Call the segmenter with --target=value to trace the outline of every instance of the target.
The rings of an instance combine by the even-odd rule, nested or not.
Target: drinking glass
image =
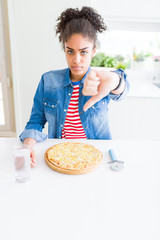
[[[13,147],[13,155],[14,163],[15,175],[15,179],[20,182],[25,182],[30,180],[31,178],[31,169],[30,164],[31,160],[30,155],[30,147],[27,145],[23,144],[21,145],[17,145]]]

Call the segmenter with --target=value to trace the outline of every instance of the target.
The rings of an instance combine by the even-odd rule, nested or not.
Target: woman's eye
[[[82,55],[86,55],[88,53],[86,51],[82,51],[81,53]]]
[[[73,54],[73,51],[69,50],[66,52],[69,54]]]

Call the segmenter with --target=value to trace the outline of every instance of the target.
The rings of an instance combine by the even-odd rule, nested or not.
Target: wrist
[[[32,138],[27,138],[22,142],[25,144],[31,147],[31,148],[36,144],[36,140]]]

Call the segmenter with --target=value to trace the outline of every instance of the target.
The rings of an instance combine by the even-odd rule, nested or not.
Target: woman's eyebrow
[[[90,47],[86,47],[84,48],[78,50],[81,51],[88,49]]]
[[[88,49],[90,47],[87,47],[83,48],[78,50],[78,51],[82,51]],[[74,49],[67,46],[65,47],[70,50],[74,50]]]

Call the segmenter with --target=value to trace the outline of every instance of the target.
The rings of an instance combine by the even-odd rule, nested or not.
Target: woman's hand
[[[36,167],[37,166],[36,161],[37,160],[35,152],[32,147],[31,149],[31,155],[30,153],[31,160],[31,164],[30,162],[31,167]]]
[[[98,94],[98,87],[100,83],[100,79],[97,72],[95,70],[91,70],[90,72],[85,79],[84,82],[83,90],[82,91],[83,95],[88,96],[94,96]]]
[[[116,73],[107,71],[100,71],[94,70],[92,69],[84,81],[83,91],[82,89],[82,91],[83,95],[90,96],[92,96],[85,104],[83,108],[84,112],[85,111],[103,98],[105,97],[111,92],[114,94],[121,94],[123,91],[125,86],[125,82],[121,85],[121,89],[120,87],[117,91],[112,91],[118,86],[119,82],[119,77]]]
[[[36,161],[37,160],[35,152],[33,148],[34,144],[35,146],[36,141],[32,138],[26,138],[23,143],[29,146],[30,146],[31,151],[30,154],[31,160],[31,164],[30,162],[31,167],[36,167],[37,166]]]

